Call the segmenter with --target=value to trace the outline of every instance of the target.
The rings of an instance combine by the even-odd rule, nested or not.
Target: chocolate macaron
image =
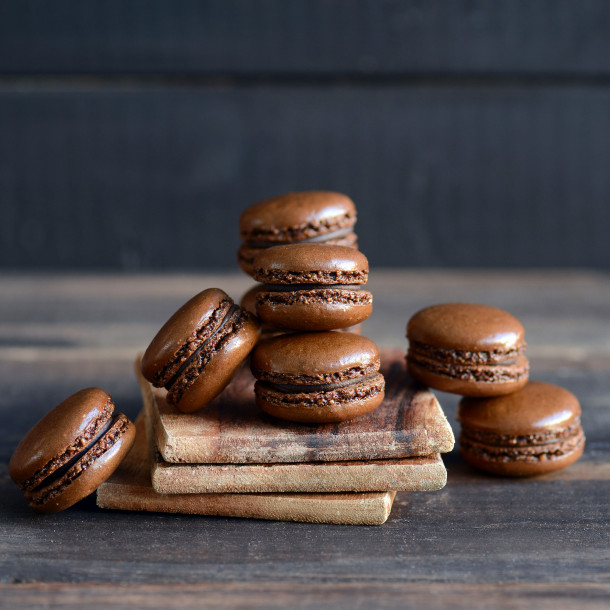
[[[329,332],[314,333],[299,333],[280,336],[259,343],[251,355],[251,369],[257,380],[255,386],[256,402],[263,411],[278,418],[296,422],[317,423],[340,422],[368,413],[380,405],[384,397],[385,382],[383,375],[379,373],[380,362],[378,349],[374,342],[364,337],[347,333]]]
[[[9,463],[9,475],[21,487],[31,507],[39,513],[52,513],[66,509],[96,490],[116,469],[131,447],[135,438],[135,426],[127,417],[114,411],[114,404],[109,394],[98,388],[88,388],[74,394],[62,402],[46,415],[29,431],[16,448]]]
[[[532,381],[519,391],[508,395],[489,398],[463,398],[459,404],[457,417],[461,424],[460,452],[464,460],[472,466],[495,474],[507,476],[529,476],[542,474],[563,468],[573,463],[582,455],[585,439],[580,420],[581,409],[577,398],[566,389],[547,383]]]
[[[144,377],[157,387],[165,387],[168,391],[166,400],[183,412],[192,412],[206,405],[223,390],[256,343],[259,335],[259,322],[254,315],[235,304],[225,292],[219,289],[211,288],[200,293],[191,299],[176,312],[159,331],[147,349],[142,359],[141,367]]]
[[[407,336],[409,343],[407,358],[407,367],[410,375],[425,385],[443,391],[469,396],[492,396],[512,393],[526,385],[529,375],[529,363],[525,355],[524,327],[514,316],[500,309],[484,305],[463,303],[450,303],[428,307],[415,314],[407,324]]]
[[[256,284],[246,292],[242,297],[240,301],[240,306],[254,314],[256,314],[256,298],[259,293],[264,292],[268,292],[268,288],[263,284]],[[262,323],[261,326],[261,339],[265,339],[280,334],[288,332],[287,329],[282,329]],[[360,323],[343,329],[335,329],[339,332],[350,332],[360,334],[361,332],[361,327]]]
[[[253,260],[260,251],[273,245],[296,243],[326,243],[353,247],[357,247],[357,237],[353,230],[357,218],[354,203],[349,197],[340,193],[327,191],[309,191],[290,193],[263,200],[247,208],[240,217],[240,236],[243,241],[238,253],[238,261],[243,270],[251,275]]]
[[[372,294],[364,289],[369,272],[368,259],[359,251],[350,247],[316,244],[296,244],[285,246],[276,246],[265,250],[258,255],[253,264],[253,274],[256,280],[265,284],[265,288],[256,295],[256,311],[261,320],[268,325],[279,328],[306,331],[319,331],[346,328],[366,320],[372,312]]]

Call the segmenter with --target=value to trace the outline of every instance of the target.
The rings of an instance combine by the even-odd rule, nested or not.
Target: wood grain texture
[[[153,489],[150,476],[149,444],[146,437],[146,426],[143,412],[136,421],[137,433],[133,448],[114,474],[97,491],[97,505],[101,508],[120,510],[219,516],[315,523],[328,523],[354,525],[380,525],[388,519],[396,492],[352,493],[257,493],[196,493],[160,494]]]
[[[356,461],[253,464],[172,464],[163,460],[154,442],[150,410],[145,417],[147,428],[147,436],[154,444],[150,449],[151,459],[151,481],[154,491],[161,494],[212,493],[285,492],[296,493],[394,491],[434,491],[444,488],[447,478],[446,470],[439,454],[401,459]]]
[[[193,294],[209,286],[225,287],[236,298],[250,286],[247,277],[223,274],[159,275],[97,275],[0,274],[0,536],[0,599],[10,607],[48,603],[69,607],[92,603],[90,592],[98,590],[100,601],[123,599],[135,607],[175,599],[193,604],[207,594],[218,606],[271,605],[277,597],[284,607],[364,606],[410,607],[468,607],[531,608],[608,607],[610,551],[610,324],[610,275],[585,271],[467,271],[384,271],[372,268],[370,286],[375,296],[375,309],[363,331],[380,345],[406,348],[405,327],[408,317],[424,306],[446,301],[473,301],[503,307],[524,323],[534,378],[564,386],[579,397],[587,442],[582,460],[565,470],[530,480],[512,481],[477,472],[465,465],[456,449],[443,457],[448,473],[447,487],[432,493],[398,493],[388,521],[381,527],[359,527],[107,510],[98,509],[91,497],[60,515],[36,516],[6,474],[9,456],[30,426],[61,399],[84,386],[98,385],[111,392],[120,410],[135,419],[142,403],[132,364],[170,314]],[[436,394],[454,430],[457,396]]]
[[[343,74],[348,75],[451,74],[608,74],[610,50],[607,34],[608,6],[601,0],[591,0],[584,4],[561,0],[516,1],[418,0],[305,0],[252,2],[248,0],[183,0],[179,3],[150,2],[143,6],[135,0],[112,0],[91,5],[73,0],[57,0],[52,7],[42,0],[3,3],[0,25],[0,71],[7,73],[82,73],[99,72],[104,74],[275,75]]]
[[[169,270],[236,269],[237,217],[252,202],[287,191],[320,188],[346,192],[357,203],[359,241],[372,266],[523,267],[610,267],[610,249],[606,228],[610,226],[608,148],[600,133],[610,133],[609,87],[525,87],[515,84],[499,87],[478,82],[470,86],[429,84],[336,87],[316,86],[189,87],[141,89],[127,85],[100,90],[87,87],[0,90],[0,184],[5,212],[0,229],[0,268]]]
[[[337,424],[303,425],[276,419],[261,412],[256,406],[254,396],[254,379],[246,365],[239,370],[223,393],[203,409],[191,414],[183,414],[165,400],[166,391],[162,388],[154,388],[139,374],[140,387],[149,404],[156,444],[163,460],[173,463],[224,463],[228,464],[367,460],[424,456],[451,451],[454,445],[454,436],[440,405],[432,393],[411,381],[406,374],[404,351],[381,351],[381,373],[386,377],[386,394],[381,406],[369,414]]]
[[[53,602],[53,609],[82,609],[82,599],[88,599],[87,608],[107,608],[115,605],[162,610],[172,607],[200,609],[203,598],[208,607],[221,608],[308,608],[312,610],[334,608],[394,608],[420,610],[451,608],[455,610],[490,609],[530,610],[534,607],[538,610],[606,609],[610,598],[610,586],[588,583],[566,584],[521,583],[517,586],[513,584],[412,583],[389,582],[379,583],[284,583],[273,580],[262,579],[256,583],[212,582],[189,585],[132,584],[128,585],[40,584],[0,585],[0,594],[8,607],[38,606]]]

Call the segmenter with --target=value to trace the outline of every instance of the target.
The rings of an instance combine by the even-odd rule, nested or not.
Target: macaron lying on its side
[[[323,243],[353,247],[357,247],[357,237],[353,230],[357,218],[354,203],[349,197],[340,193],[328,191],[307,191],[301,192],[289,193],[261,201],[244,210],[240,218],[240,236],[243,242],[238,252],[238,262],[245,272],[252,275],[252,263],[257,254],[266,248],[280,244],[301,243]]]
[[[269,339],[258,344],[251,356],[251,369],[257,380],[255,386],[256,402],[263,411],[278,418],[296,422],[315,423],[340,422],[368,413],[380,405],[384,397],[385,383],[383,375],[379,373],[380,361],[378,349],[374,342],[359,335],[329,331],[316,333],[296,333]]]
[[[449,303],[428,307],[415,314],[407,324],[407,336],[409,343],[407,358],[408,373],[423,384],[439,390],[467,396],[492,396],[511,393],[523,387],[527,382],[529,375],[529,363],[525,355],[524,327],[516,318],[503,310],[485,305],[465,303]]]
[[[363,288],[368,279],[368,259],[359,251],[350,247],[318,244],[295,244],[269,248],[259,254],[254,261],[254,279],[265,284],[265,289],[256,294],[256,311],[261,320],[268,325],[284,329],[308,331],[334,330],[359,324],[368,318],[372,311],[373,296]]]
[[[66,509],[96,490],[116,469],[131,447],[135,438],[135,426],[125,415],[114,413],[114,402],[106,392],[98,388],[88,388],[74,394],[62,402],[46,415],[29,431],[16,448],[9,463],[9,475],[22,489],[31,507],[39,513],[52,513]]]
[[[495,474],[509,476],[529,476],[547,473],[570,465],[582,455],[585,439],[580,420],[581,409],[577,398],[566,389],[547,383],[531,381],[522,389],[512,394],[489,398],[463,398],[459,404],[457,417],[461,424],[460,452],[464,460],[475,467]]]
[[[248,355],[258,340],[260,324],[254,315],[235,304],[225,292],[215,287],[200,293],[191,299],[176,312],[159,331],[147,349],[142,359],[141,368],[144,377],[157,387],[165,387],[168,391],[166,400],[183,412],[192,412],[205,406],[225,388],[235,372]]]

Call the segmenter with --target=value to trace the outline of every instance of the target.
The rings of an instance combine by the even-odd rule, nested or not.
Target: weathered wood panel
[[[12,0],[3,3],[0,13],[0,72],[10,73],[81,73],[142,74],[264,75],[297,76],[301,75],[520,74],[607,76],[610,71],[609,6],[602,0],[579,2],[548,0],[445,1],[439,0],[299,0],[295,1],[269,0],[156,1],[143,4],[135,0],[112,0],[101,3],[84,3],[77,0]]]
[[[375,266],[511,267],[610,267],[608,140],[604,134],[610,133],[610,88],[481,87],[316,87],[188,88],[139,90],[134,88],[0,91],[0,184],[3,218],[0,228],[0,268],[236,269],[237,220],[241,210],[258,199],[291,190],[332,189],[351,194],[361,212],[358,228],[361,247]]]
[[[576,393],[583,405],[583,426],[588,439],[583,459],[570,468],[541,478],[523,481],[506,480],[478,473],[465,465],[456,451],[447,455],[448,485],[440,492],[399,494],[388,522],[379,528],[356,528],[100,511],[91,498],[59,516],[34,515],[6,473],[8,458],[24,432],[51,406],[80,387],[95,384],[110,389],[121,409],[134,418],[142,404],[132,369],[133,358],[172,311],[194,292],[209,285],[222,285],[234,293],[246,288],[249,280],[235,276],[0,276],[0,474],[0,575],[2,599],[9,605],[52,599],[59,607],[80,603],[89,582],[98,583],[99,599],[111,601],[123,592],[115,584],[136,583],[133,595],[121,598],[138,605],[166,602],[174,597],[192,605],[198,593],[231,607],[247,601],[264,605],[267,590],[285,606],[347,605],[355,599],[383,601],[388,606],[442,605],[527,607],[602,606],[608,602],[610,546],[609,501],[610,445],[610,277],[591,273],[373,272],[371,277],[376,309],[364,333],[384,345],[405,345],[404,326],[409,315],[424,305],[451,300],[473,300],[500,306],[520,316],[525,326],[534,377],[563,385]],[[456,432],[455,396],[437,394]]]

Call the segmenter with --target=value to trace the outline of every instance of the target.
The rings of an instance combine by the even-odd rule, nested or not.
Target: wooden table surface
[[[533,378],[563,385],[580,397],[587,442],[583,459],[565,471],[530,480],[507,480],[478,473],[464,464],[456,450],[445,456],[449,482],[441,492],[399,493],[387,524],[377,527],[337,526],[98,510],[92,497],[63,513],[47,516],[34,514],[8,476],[8,461],[18,441],[35,421],[65,396],[83,387],[97,384],[112,393],[121,410],[133,418],[142,406],[131,363],[170,314],[191,295],[206,287],[219,286],[238,298],[251,282],[239,275],[0,275],[0,607],[94,607],[112,604],[137,607],[301,607],[526,608],[609,607],[610,593],[610,276],[591,272],[498,272],[372,271],[370,286],[375,298],[374,312],[363,331],[380,345],[406,347],[405,324],[410,315],[428,304],[451,301],[475,301],[502,307],[519,317],[525,325]],[[436,393],[457,435],[456,396]]]

